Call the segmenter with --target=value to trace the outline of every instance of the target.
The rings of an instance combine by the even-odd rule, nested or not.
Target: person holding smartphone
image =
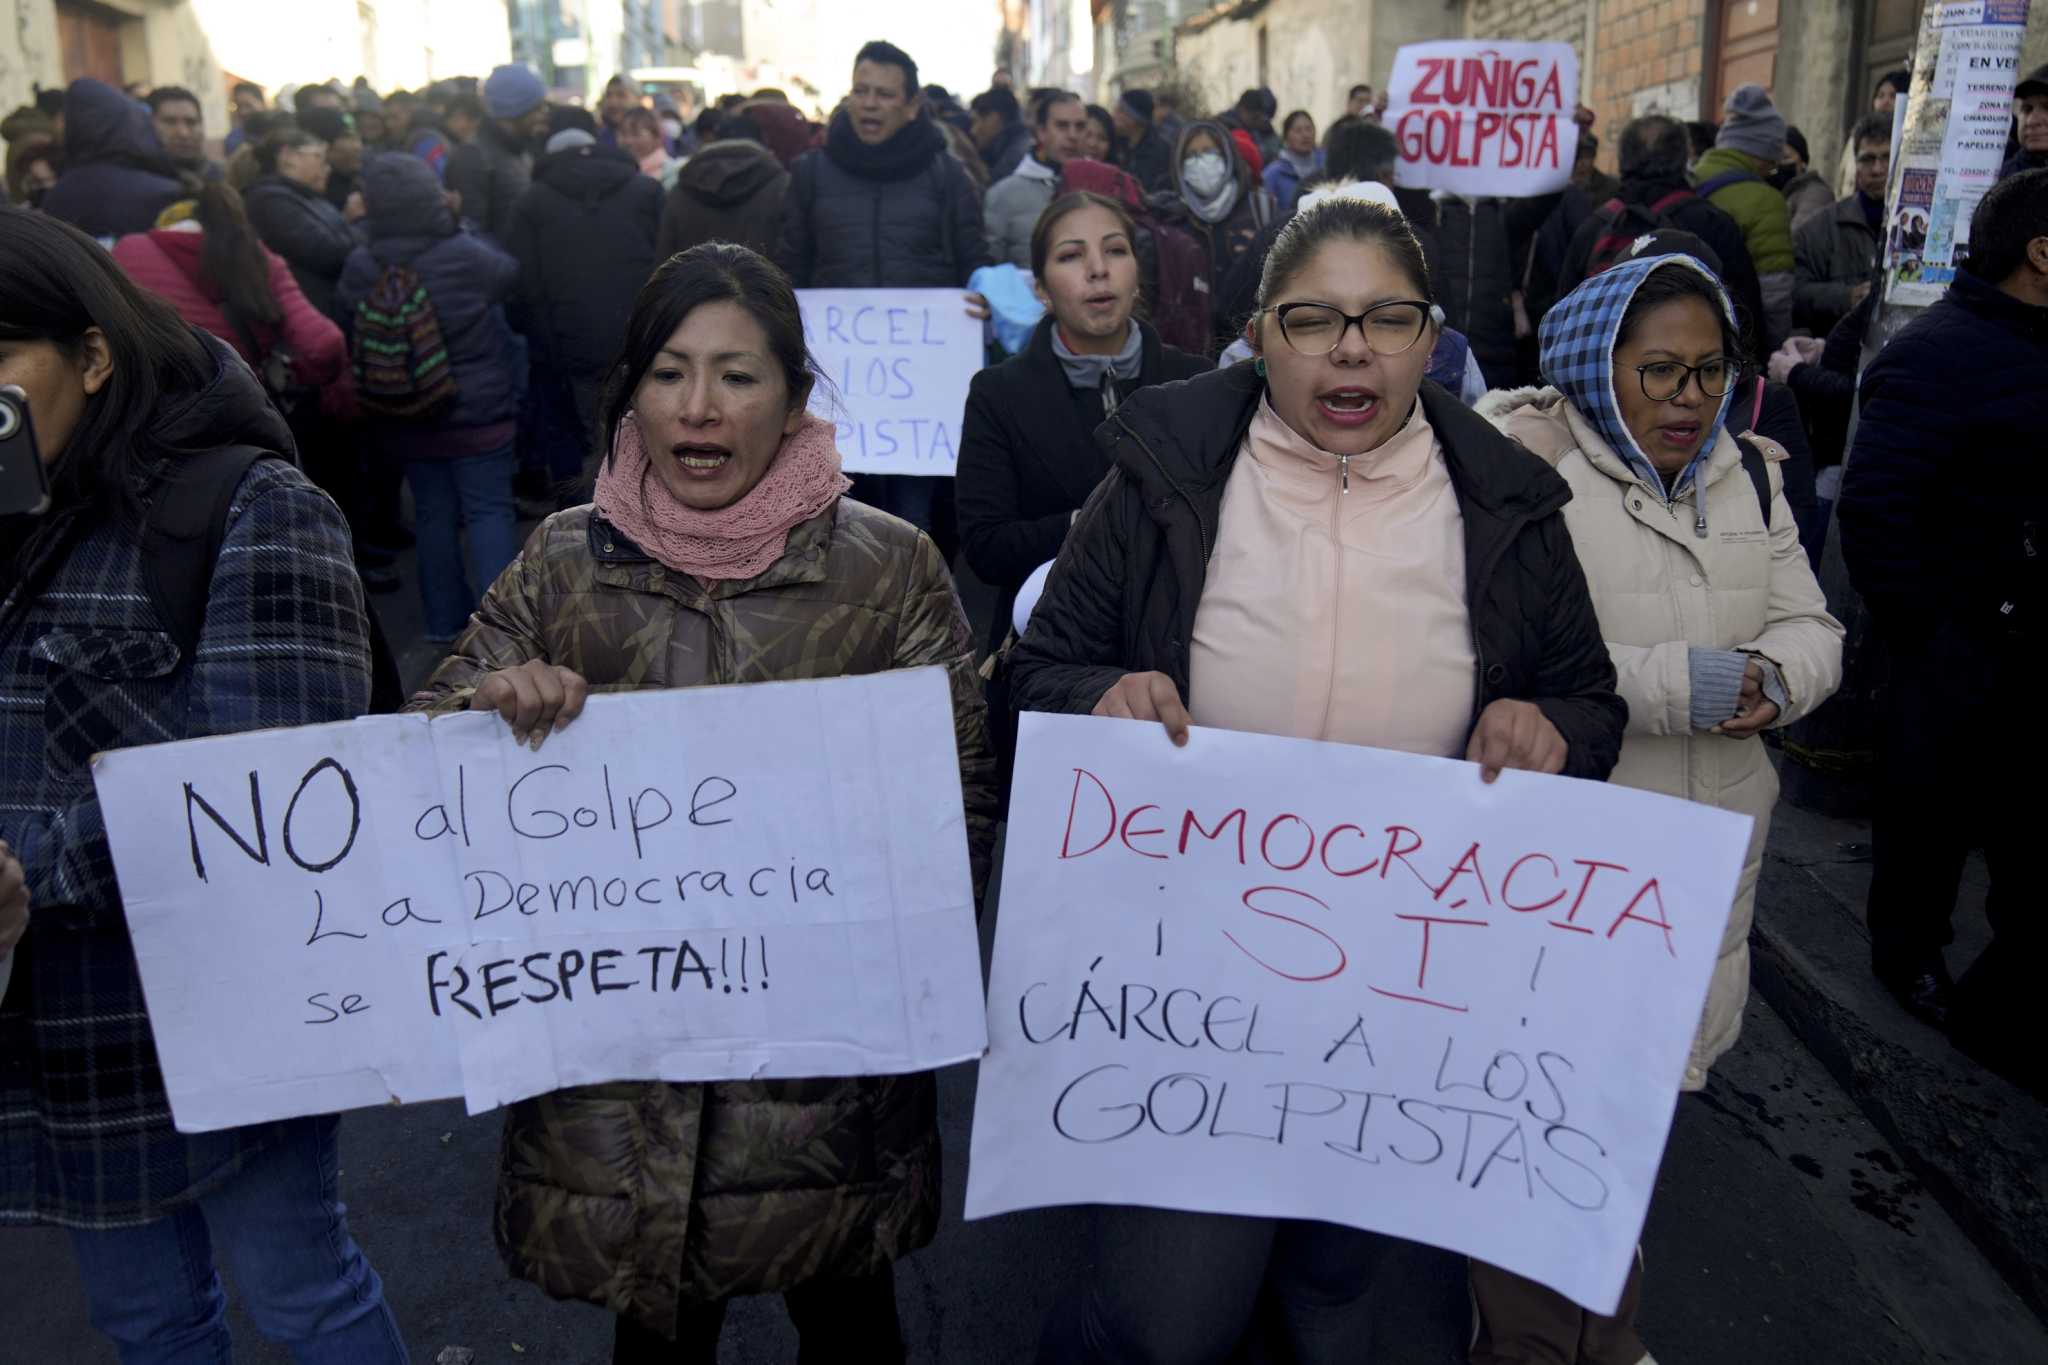
[[[38,463],[47,468],[50,507],[42,516],[0,516],[0,740],[0,951],[17,942],[14,986],[0,1020],[0,1225],[53,1225],[69,1230],[92,1322],[129,1362],[233,1358],[216,1259],[227,1262],[252,1320],[299,1359],[394,1365],[409,1359],[376,1274],[351,1237],[337,1186],[336,1117],[328,1114],[188,1135],[175,1127],[90,767],[94,754],[140,744],[347,719],[370,701],[369,623],[341,512],[291,464],[292,438],[255,377],[223,342],[183,322],[169,304],[137,287],[91,238],[47,215],[0,207],[0,383],[23,420],[0,454],[10,488]],[[151,527],[169,531],[190,489],[228,494],[217,554],[185,583],[165,583]],[[178,615],[196,594],[202,617],[189,637]]]
[[[0,842],[0,1003],[4,1003],[11,978],[13,963],[13,951],[28,927],[31,901],[21,865],[4,842]]]

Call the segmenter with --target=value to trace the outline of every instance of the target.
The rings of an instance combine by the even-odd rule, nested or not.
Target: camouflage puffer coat
[[[698,1084],[617,1083],[562,1090],[513,1105],[506,1119],[494,1227],[508,1269],[557,1297],[591,1300],[673,1337],[678,1303],[781,1290],[814,1278],[870,1274],[932,1239],[939,1215],[940,1158],[933,1076],[929,1075]],[[976,892],[984,885],[994,828],[993,765],[968,627],[944,565],[931,543],[907,524],[845,498],[791,533],[784,555],[757,579],[708,585],[658,564],[584,506],[550,517],[487,595],[467,631],[412,705],[437,711],[460,709],[487,673],[537,658],[578,671],[599,691],[821,678],[938,664],[950,675]]]

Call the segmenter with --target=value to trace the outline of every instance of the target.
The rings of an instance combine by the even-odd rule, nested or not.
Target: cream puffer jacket
[[[1737,1039],[1748,992],[1748,945],[1758,875],[1779,782],[1760,739],[1725,737],[1691,729],[1689,649],[1697,647],[1752,653],[1778,666],[1791,700],[1771,726],[1779,728],[1812,712],[1840,685],[1843,628],[1831,615],[1802,549],[1776,464],[1784,452],[1765,440],[1773,504],[1768,529],[1734,437],[1719,431],[1702,478],[1670,508],[1554,388],[1491,393],[1478,410],[1556,467],[1574,491],[1564,513],[1630,712],[1614,783],[1685,798],[1754,817],[1752,838],[1682,1087],[1701,1089],[1709,1067]],[[1694,500],[1703,486],[1709,533],[1696,536]]]

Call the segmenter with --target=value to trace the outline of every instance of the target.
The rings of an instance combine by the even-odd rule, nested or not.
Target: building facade
[[[238,80],[250,80],[272,91],[286,84],[363,75],[378,89],[416,88],[441,77],[485,72],[508,59],[511,47],[504,0],[292,0],[287,11],[266,0],[0,0],[0,94],[0,111],[28,103],[37,88],[57,88],[86,75],[114,84],[182,85],[200,96],[210,137],[218,140],[228,128],[227,89]]]
[[[1848,130],[1869,105],[1871,91],[1882,74],[1909,66],[1923,5],[1917,0],[1561,0],[1467,0],[1460,37],[1573,41],[1580,53],[1582,101],[1595,111],[1603,162],[1612,169],[1615,134],[1633,116],[1653,112],[1717,120],[1728,92],[1747,82],[1766,86],[1789,123],[1805,133],[1816,168],[1830,175]],[[2034,0],[2022,71],[2048,60],[2048,0]]]

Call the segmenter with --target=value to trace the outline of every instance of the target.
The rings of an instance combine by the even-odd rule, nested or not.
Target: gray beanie
[[[492,118],[509,120],[521,117],[545,102],[547,91],[539,76],[523,65],[508,65],[496,67],[484,81],[483,96],[487,111]]]
[[[1724,106],[1725,119],[1716,137],[1716,146],[1731,148],[1775,163],[1782,153],[1787,129],[1787,122],[1774,106],[1768,93],[1759,84],[1747,84],[1738,88],[1728,96]]]

